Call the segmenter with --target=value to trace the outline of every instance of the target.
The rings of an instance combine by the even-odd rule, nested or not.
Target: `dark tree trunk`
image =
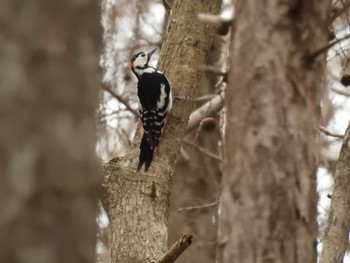
[[[96,190],[97,180],[95,149],[95,128],[94,113],[98,88],[97,72],[98,66],[98,43],[100,36],[99,6],[98,1],[72,1],[68,0],[52,1],[21,1],[3,0],[0,4],[0,79],[0,114],[1,118],[0,141],[0,262],[25,262],[29,263],[48,262],[95,262],[97,198]]]

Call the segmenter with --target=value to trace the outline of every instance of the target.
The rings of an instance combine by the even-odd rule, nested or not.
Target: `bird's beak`
[[[148,58],[149,58],[154,54],[152,53],[156,53],[154,52],[159,48],[156,48],[154,49],[149,52],[148,53]]]

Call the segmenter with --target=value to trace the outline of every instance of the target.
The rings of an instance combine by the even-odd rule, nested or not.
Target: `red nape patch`
[[[132,61],[130,61],[129,65],[131,70],[134,68],[134,62]]]

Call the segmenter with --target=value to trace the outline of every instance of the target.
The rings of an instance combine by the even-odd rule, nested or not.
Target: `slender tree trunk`
[[[159,67],[167,76],[173,89],[174,95],[189,99],[175,101],[170,119],[168,123],[151,167],[148,173],[136,172],[136,167],[139,150],[139,138],[134,140],[129,153],[124,157],[110,162],[105,167],[104,195],[103,202],[110,220],[112,262],[143,262],[147,260],[159,258],[167,249],[167,228],[169,201],[176,158],[193,104],[192,98],[195,98],[201,77],[199,66],[205,63],[214,32],[214,28],[201,23],[196,18],[199,13],[218,13],[221,2],[220,0],[205,0],[201,1],[177,0],[173,4],[159,62]],[[184,233],[178,233],[180,237]]]
[[[2,0],[0,4],[0,86],[0,114],[1,118],[0,141],[0,262],[24,262],[28,263],[49,262],[95,262],[97,198],[96,188],[97,180],[95,149],[95,128],[94,113],[97,94],[97,83],[99,27],[99,8],[98,1],[77,2],[68,0],[52,1],[41,0],[37,1],[22,1]]]
[[[317,234],[316,211],[317,200],[316,189],[316,175],[317,129],[319,109],[320,87],[325,65],[325,53],[314,57],[313,53],[327,45],[328,26],[327,22],[331,0],[309,0],[293,1],[271,0],[266,1],[255,0],[251,1],[238,1],[232,47],[232,59],[227,96],[227,129],[225,135],[225,167],[221,200],[220,235],[221,254],[220,262],[273,262],[296,263],[316,262],[316,244]]]
[[[320,263],[339,263],[343,262],[344,255],[348,247],[350,223],[350,122],[344,137],[344,139],[342,147],[337,165],[335,177],[335,183],[332,196],[327,228],[325,234],[320,261]]]

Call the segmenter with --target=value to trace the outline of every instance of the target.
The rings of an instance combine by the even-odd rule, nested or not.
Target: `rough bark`
[[[98,182],[95,153],[95,124],[94,115],[98,86],[97,74],[99,57],[98,43],[100,39],[99,5],[97,1],[89,1],[79,2],[67,0],[53,1],[21,1],[3,0],[0,4],[0,77],[0,114],[1,118],[0,141],[0,262],[68,262],[95,262],[97,199],[96,187]]]
[[[110,220],[111,242],[111,254],[112,262],[136,262],[160,258],[167,249],[167,228],[169,200],[176,158],[193,104],[191,100],[195,98],[201,77],[201,73],[197,66],[205,63],[214,31],[213,27],[205,25],[196,20],[197,13],[218,13],[221,0],[185,1],[177,0],[173,4],[165,37],[160,56],[159,67],[167,76],[173,89],[174,95],[186,98],[189,100],[175,100],[171,116],[149,172],[136,172],[136,168],[139,151],[139,138],[134,139],[128,155],[110,162],[104,167],[104,192],[103,203]]]
[[[325,64],[325,53],[313,57],[314,52],[327,45],[327,22],[331,1],[307,0],[303,1],[261,0],[242,1],[237,4],[231,55],[231,66],[227,96],[227,129],[225,135],[225,167],[221,200],[220,233],[221,258],[219,262],[276,262],[293,263],[316,262],[316,245],[317,233],[316,210],[317,199],[316,190],[316,174],[317,130],[320,96],[320,86]]]
[[[350,149],[350,123],[349,123],[343,142],[343,143],[336,169],[334,186],[331,201],[328,223],[323,241],[322,251],[320,259],[320,263],[339,263],[343,262],[343,259],[348,246],[350,223]]]

